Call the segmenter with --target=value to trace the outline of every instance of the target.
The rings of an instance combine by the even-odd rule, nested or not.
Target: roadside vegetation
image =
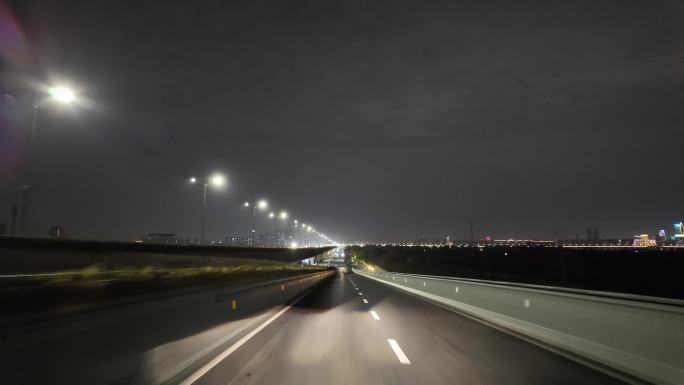
[[[44,313],[77,310],[101,303],[106,304],[130,300],[134,298],[159,295],[174,292],[195,290],[215,286],[243,286],[268,281],[314,273],[326,270],[322,267],[262,261],[253,261],[247,263],[243,259],[234,264],[212,265],[197,267],[173,268],[150,265],[137,267],[118,267],[114,269],[96,264],[85,267],[79,270],[55,271],[45,273],[4,275],[0,280],[0,301],[3,305],[4,316],[39,311]]]

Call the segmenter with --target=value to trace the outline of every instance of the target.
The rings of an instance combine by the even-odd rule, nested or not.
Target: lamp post
[[[304,234],[304,236],[303,241],[301,238],[300,241],[300,246],[305,245],[307,244],[306,240],[307,242],[306,234]],[[301,223],[300,226],[301,230],[299,231],[304,232],[305,232],[307,227],[306,223]]]
[[[19,233],[26,236],[27,228],[27,215],[29,207],[28,198],[29,192],[33,187],[32,162],[32,152],[37,129],[38,118],[40,107],[47,102],[52,101],[64,104],[69,104],[75,101],[76,97],[73,90],[64,86],[53,86],[48,89],[48,93],[49,97],[37,101],[35,95],[32,110],[32,118],[31,127],[27,143],[26,165],[26,181],[21,186],[21,201],[20,212]]]
[[[224,175],[219,173],[215,173],[204,180],[205,181],[200,182],[203,190],[202,195],[202,204],[201,223],[200,240],[200,244],[204,244],[205,236],[205,219],[206,215],[207,193],[208,187],[212,187],[217,188],[223,187],[226,183],[226,179]],[[199,183],[196,177],[189,178],[189,183],[194,184]]]
[[[295,238],[298,246],[301,245],[299,234],[299,228],[298,230],[299,224],[299,223],[298,219],[294,219],[293,222],[294,226]]]
[[[252,244],[256,244],[256,210],[266,210],[269,206],[268,202],[264,199],[260,199],[252,203],[248,202],[244,202],[243,206],[247,208],[252,206],[252,231],[251,229],[252,237]]]
[[[287,242],[286,243],[287,239],[285,234],[286,232],[286,225],[289,214],[285,211],[281,211],[278,215],[278,219],[283,222],[283,227],[281,231],[281,244],[285,246],[286,246]]]

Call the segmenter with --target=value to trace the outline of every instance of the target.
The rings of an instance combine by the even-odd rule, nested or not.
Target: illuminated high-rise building
[[[676,243],[676,244],[680,245],[684,244],[684,225],[681,221],[680,223],[675,223],[674,226],[675,231],[673,236],[672,238]]]

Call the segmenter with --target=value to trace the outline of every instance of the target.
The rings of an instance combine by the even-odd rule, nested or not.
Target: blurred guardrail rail
[[[360,271],[355,268],[354,272],[406,291],[500,327],[549,349],[615,374],[627,374],[623,378],[639,379],[658,384],[684,384],[684,301],[633,295],[570,289],[554,287],[397,273]]]

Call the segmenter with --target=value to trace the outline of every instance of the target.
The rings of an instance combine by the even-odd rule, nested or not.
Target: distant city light
[[[243,206],[245,207],[249,207],[250,205],[250,203],[248,202],[244,202]]]
[[[285,211],[281,211],[279,214],[279,218],[282,220],[284,220],[288,218],[288,213]]]
[[[270,217],[268,218],[273,218],[275,217],[275,213],[271,212],[270,212],[268,216]]]
[[[268,208],[268,203],[266,200],[262,199],[260,199],[257,203],[257,208],[261,210]]]
[[[193,184],[197,182],[196,178],[194,177],[190,177],[189,179],[189,183],[192,183]]]

